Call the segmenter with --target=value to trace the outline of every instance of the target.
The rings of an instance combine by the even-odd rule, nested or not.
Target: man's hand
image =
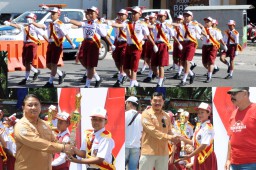
[[[72,149],[71,151],[72,146],[69,144],[64,144],[65,146],[63,152],[67,154],[72,154]]]
[[[4,25],[10,26],[10,22],[8,21],[4,21]]]
[[[62,18],[65,20],[63,21],[69,23],[70,21],[71,20],[67,17]]]
[[[172,135],[171,139],[169,140],[175,144],[179,142],[180,140],[180,136],[176,135]]]
[[[230,170],[230,166],[231,164],[230,160],[227,160],[225,164],[224,170]]]

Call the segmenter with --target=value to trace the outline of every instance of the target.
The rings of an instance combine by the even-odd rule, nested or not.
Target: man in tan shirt
[[[142,113],[142,123],[143,127],[142,138],[141,155],[139,165],[139,170],[151,170],[155,167],[155,170],[168,170],[168,139],[175,143],[179,141],[179,137],[173,134],[171,130],[171,122],[169,117],[167,113],[162,110],[164,103],[164,98],[162,93],[154,92],[151,98],[151,103],[152,107],[150,109],[146,110]]]
[[[52,153],[61,152],[69,153],[72,147],[68,144],[62,144],[55,142],[57,141],[53,134],[51,129],[49,125],[38,117],[41,111],[41,106],[40,101],[36,95],[30,94],[25,97],[25,98],[23,102],[23,112],[24,116],[15,126],[14,131],[14,135],[17,147],[15,167],[16,170],[51,170]]]

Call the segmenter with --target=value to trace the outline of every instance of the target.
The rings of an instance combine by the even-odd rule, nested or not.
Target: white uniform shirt
[[[205,144],[208,146],[211,144],[211,140],[215,139],[214,138],[214,130],[213,128],[209,128],[207,124],[208,123],[210,123],[209,119],[208,121],[206,121],[202,124],[196,128],[193,138],[193,146],[195,137],[197,141],[200,145]],[[197,133],[198,128],[200,128],[200,129]]]
[[[91,151],[91,155],[92,157],[96,157],[103,158],[106,162],[111,163],[112,163],[112,151],[115,145],[114,140],[111,138],[102,137],[101,134],[101,133],[105,131],[105,128],[102,128],[102,129],[94,133],[95,137],[95,138],[92,145]],[[80,150],[82,150],[86,151],[87,143],[87,141],[85,140],[83,140]],[[90,166],[92,168],[94,167],[92,163]]]
[[[234,28],[232,31],[228,30],[228,33],[230,33],[231,37],[236,41],[234,42],[230,40],[230,44],[238,44],[239,42],[239,34]],[[224,34],[223,40],[226,44],[228,40],[228,37],[226,33],[224,33]]]
[[[52,165],[53,166],[57,166],[62,164],[66,162],[66,154],[62,152],[61,152],[59,157],[58,158],[53,160]],[[62,143],[68,143],[70,142],[70,138],[69,136],[65,136],[62,141]],[[67,130],[66,130],[63,132],[58,134],[57,137],[62,137],[70,132]]]
[[[142,41],[144,38],[144,36],[148,36],[149,34],[149,30],[146,24],[143,22],[139,20],[135,22],[135,27],[134,32],[139,42],[143,42]],[[127,44],[134,44],[131,38],[130,32],[128,31],[129,27],[128,24],[129,23],[125,24],[123,28],[127,33]],[[131,23],[134,24],[134,22]]]
[[[54,21],[53,24],[53,29],[54,29],[56,34],[58,38],[58,39],[62,38],[68,34],[68,30],[65,25],[64,23],[63,23],[58,19]],[[50,22],[46,22],[48,23],[45,23],[45,28],[47,28],[48,35],[49,39],[49,42],[54,42],[53,38],[51,37],[50,36]]]
[[[121,23],[123,26],[123,28],[118,28],[114,27],[115,31],[115,36],[117,40],[117,41],[122,42],[123,41],[127,41],[127,39],[124,39],[121,35],[119,38],[119,33],[121,29],[123,31],[125,35],[127,34],[125,30],[124,29],[124,28],[127,23],[127,21],[125,21]]]
[[[211,35],[214,39],[218,41],[223,38],[221,32],[218,31],[218,30],[211,27],[210,28],[206,28],[204,29],[208,29]],[[204,35],[203,37],[203,44],[206,45],[211,45],[212,44]]]
[[[200,35],[202,31],[198,25],[198,24],[192,21],[188,22],[190,23],[184,23],[187,25],[188,29],[188,32],[189,30],[191,36],[195,39],[199,38],[198,35],[199,33]],[[186,40],[188,41],[189,39],[190,41],[189,36],[185,37],[186,30],[184,25],[182,24],[180,24],[180,29],[181,33],[184,38],[185,42]]]
[[[169,42],[170,40],[170,39],[173,35],[174,37],[174,30],[166,25],[166,22],[162,22],[164,23],[158,23],[163,25],[161,25],[162,31],[165,35]],[[153,31],[154,37],[154,41],[157,42],[164,42],[163,38],[160,36],[158,38],[157,34],[158,36],[158,30],[155,24]]]
[[[131,109],[133,110],[126,111],[125,114],[125,147],[128,148],[140,148],[141,146],[141,139],[143,127],[142,128],[141,118],[141,114],[138,114],[137,116],[130,126],[127,125],[131,122],[131,121],[133,117],[137,112],[138,111]]]
[[[38,28],[32,24],[30,24],[29,27],[29,34],[36,39],[39,39],[38,35],[39,37],[39,35],[42,36],[44,35],[44,33],[43,29]],[[19,25],[21,29],[24,33],[23,35],[24,39],[24,42],[33,42],[33,40],[31,40],[28,36],[27,38],[27,34],[25,30],[26,27],[22,26],[24,25]]]
[[[99,22],[98,19],[95,19],[95,20],[90,23],[92,24],[89,24],[90,22],[91,21],[87,21],[81,22],[83,28],[84,36],[85,39],[88,38],[92,39],[95,33],[100,40],[100,37],[106,37],[107,35],[107,31],[104,25]]]

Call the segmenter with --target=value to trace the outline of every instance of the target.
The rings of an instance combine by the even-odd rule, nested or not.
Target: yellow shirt
[[[171,129],[171,124],[170,117],[163,111],[159,114],[155,114],[154,110],[151,108],[147,110],[145,110],[142,114],[142,122],[143,128],[142,137],[141,154],[144,155],[154,155],[159,156],[168,155],[168,138],[171,136],[168,134],[172,134]],[[166,127],[163,127],[163,120],[164,120]]]
[[[15,125],[14,132],[14,137],[16,141],[17,149],[16,155],[15,170],[51,170],[52,154],[50,153],[61,152],[63,148],[63,144],[55,143],[56,139],[53,134],[51,129],[48,124],[44,121],[40,119],[36,122],[30,122],[25,116]]]

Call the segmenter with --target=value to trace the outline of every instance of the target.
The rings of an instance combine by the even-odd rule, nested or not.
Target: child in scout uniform
[[[93,129],[94,130],[86,130],[86,134],[85,135],[86,137],[83,141],[80,150],[76,148],[73,148],[75,154],[82,158],[81,160],[77,159],[72,156],[68,156],[72,162],[83,164],[87,164],[87,170],[99,170],[103,169],[110,170],[115,170],[114,161],[114,159],[112,155],[112,151],[115,145],[114,141],[111,136],[111,132],[105,129],[105,125],[107,124],[108,120],[107,111],[103,108],[99,107],[94,110],[91,115],[91,121]]]
[[[106,29],[99,19],[98,20],[99,11],[96,7],[92,6],[91,8],[87,9],[87,12],[91,20],[87,20],[82,22],[70,19],[68,17],[64,17],[65,22],[69,22],[75,25],[81,27],[79,26],[83,27],[84,32],[83,51],[83,65],[86,66],[87,72],[87,77],[85,87],[89,89],[93,76],[96,80],[96,82],[94,87],[100,87],[101,84],[103,80],[97,73],[95,68],[98,64],[99,52],[101,45],[100,41],[101,37],[106,38],[107,41],[114,52],[115,47],[110,41],[107,35],[107,31]]]
[[[205,169],[217,170],[217,161],[216,156],[213,150],[214,129],[213,128],[212,124],[210,122],[209,117],[211,113],[211,106],[208,104],[203,102],[195,109],[198,113],[198,117],[200,121],[200,123],[198,123],[192,140],[189,140],[185,138],[180,139],[188,144],[193,145],[195,150],[191,153],[187,155],[185,155],[183,159],[188,159],[194,156],[194,160],[193,169],[196,170],[207,170]]]
[[[56,114],[56,118],[58,119],[57,129],[58,127],[59,133],[57,136],[58,141],[61,143],[69,143],[70,141],[70,134],[68,130],[68,126],[70,125],[70,116],[68,113],[64,112]],[[66,154],[64,153],[55,153],[54,155],[54,159],[52,163],[52,169],[55,170],[69,170],[69,168],[70,162],[66,160]]]
[[[28,14],[30,15],[26,16],[28,25],[24,26],[20,24],[15,24],[8,21],[5,21],[4,24],[12,26],[21,30],[24,32],[24,37],[23,41],[24,41],[22,56],[22,62],[26,69],[25,76],[25,77],[22,81],[17,84],[20,85],[26,85],[26,84],[29,79],[30,71],[33,71],[34,73],[32,80],[35,81],[40,73],[40,70],[36,69],[32,64],[33,64],[33,59],[36,57],[37,53],[37,47],[42,44],[41,43],[38,37],[39,35],[42,36],[47,42],[47,39],[45,35],[44,34],[43,30],[36,27],[31,23],[36,22],[37,17],[34,13],[30,13]]]
[[[228,71],[227,69],[228,75],[224,78],[227,79],[232,79],[233,75],[234,67],[234,62],[235,56],[239,55],[238,54],[238,51],[242,51],[242,49],[240,45],[239,44],[239,32],[236,30],[235,29],[236,22],[233,20],[229,20],[229,21],[227,24],[229,28],[229,29],[224,32],[224,38],[223,38],[225,43],[226,43],[228,49],[227,51],[222,53],[220,58],[221,62],[222,62],[228,66]],[[229,63],[226,59],[226,57],[230,57],[230,61]]]

